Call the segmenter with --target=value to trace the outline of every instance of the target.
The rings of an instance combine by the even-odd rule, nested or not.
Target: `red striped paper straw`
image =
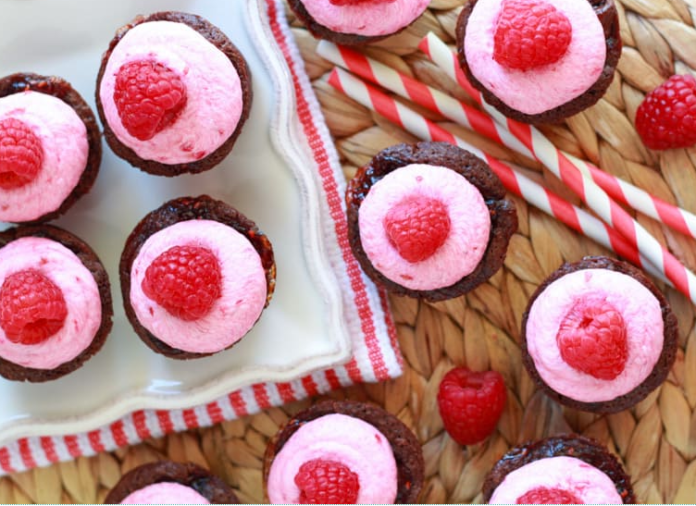
[[[320,56],[354,73],[399,95],[442,115],[451,120],[508,147],[525,156],[535,158],[543,163],[545,162],[527,147],[532,145],[532,136],[530,127],[510,120],[502,116],[502,121],[515,124],[515,132],[525,139],[524,143],[509,130],[481,111],[457,100],[436,89],[426,85],[352,49],[323,41],[318,46],[317,52]],[[639,211],[690,237],[696,237],[696,215],[651,195],[646,191],[607,173],[593,165],[562,151],[563,155],[587,175],[591,177],[610,197]],[[470,94],[476,91],[469,84],[456,61],[449,57],[447,73],[460,83],[466,82],[465,90]],[[430,46],[438,43],[426,38],[427,44],[421,44],[422,49],[429,50]],[[558,149],[553,146],[553,156],[558,156]],[[477,91],[475,100],[482,100]],[[438,58],[438,66],[442,63]]]
[[[334,69],[328,79],[329,84],[366,107],[378,113],[421,139],[451,143],[460,146],[486,161],[499,178],[508,191],[519,196],[542,211],[564,223],[570,227],[646,270],[661,280],[668,282],[662,273],[639,253],[636,247],[610,227],[588,213],[564,200],[560,197],[522,174],[513,167],[470,145],[460,138],[405,106],[379,90],[348,73],[339,69]]]
[[[511,132],[529,148],[542,163],[575,193],[604,221],[623,235],[654,265],[660,269],[676,288],[696,304],[696,277],[675,257],[651,235],[588,176],[586,171],[575,165],[572,160],[561,152],[535,128],[517,122],[509,121],[499,112],[482,100],[479,93],[472,90],[473,96],[499,124],[509,126]],[[456,57],[444,43],[433,34],[429,34],[419,46],[433,61],[456,79],[459,68]],[[471,87],[464,77],[463,73],[459,71],[459,82],[468,92]],[[579,161],[581,166],[585,166],[584,162]]]

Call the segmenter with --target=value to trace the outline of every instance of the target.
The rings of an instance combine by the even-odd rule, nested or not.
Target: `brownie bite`
[[[551,398],[572,408],[601,413],[612,413],[632,407],[664,382],[676,358],[678,335],[677,320],[666,298],[640,270],[627,263],[605,257],[586,257],[580,261],[563,265],[541,284],[530,299],[522,320],[521,339],[524,365],[532,378]]]
[[[631,486],[631,480],[616,457],[603,446],[590,438],[578,435],[560,435],[514,447],[497,462],[486,478],[483,487],[483,500],[490,504],[505,503],[532,504],[577,503],[596,504],[600,503],[631,504],[637,502]]]
[[[486,101],[510,118],[527,123],[557,123],[593,105],[603,96],[613,79],[622,48],[618,14],[613,0],[589,0],[573,4],[556,0],[470,0],[465,5],[458,20],[456,33],[459,62],[470,83],[481,92]]]
[[[424,480],[424,463],[421,446],[414,434],[398,419],[375,405],[354,401],[323,401],[295,415],[268,444],[264,459],[263,476],[266,493],[272,503],[294,503],[312,501],[323,503],[417,503]],[[336,487],[323,487],[320,477],[323,473],[338,482]]]
[[[171,504],[175,503],[196,504],[202,504],[206,502],[213,504],[235,504],[239,503],[237,496],[231,488],[221,479],[198,465],[191,463],[177,463],[169,461],[160,461],[139,466],[124,474],[119,481],[111,490],[105,499],[104,504]]]
[[[54,219],[65,213],[79,198],[90,191],[98,175],[101,159],[101,137],[94,113],[79,93],[65,80],[59,77],[25,73],[17,73],[0,78],[0,137],[3,141],[0,147],[0,221],[19,223],[36,223]]]
[[[36,225],[13,228],[0,233],[0,375],[14,381],[44,382],[59,378],[76,370],[101,349],[111,329],[113,310],[108,275],[96,254],[86,243],[71,233],[57,227],[46,225]]]
[[[446,143],[422,142],[414,145],[402,144],[390,147],[377,154],[368,165],[360,169],[348,187],[346,197],[350,245],[366,275],[393,293],[435,301],[456,297],[473,289],[496,273],[503,264],[509,240],[517,228],[517,216],[513,203],[505,198],[505,191],[500,181],[485,162],[461,148]]]
[[[145,216],[128,237],[120,261],[121,290],[126,314],[138,336],[154,351],[174,359],[188,359],[204,357],[231,347],[249,331],[270,301],[275,287],[275,263],[271,242],[256,226],[254,222],[226,203],[204,195],[197,197],[183,197],[169,201]]]
[[[200,16],[179,12],[159,12],[139,17],[118,30],[103,57],[97,80],[96,101],[106,140],[115,154],[149,174],[168,176],[206,171],[219,164],[231,151],[249,115],[252,101],[251,73],[243,55],[221,30]]]

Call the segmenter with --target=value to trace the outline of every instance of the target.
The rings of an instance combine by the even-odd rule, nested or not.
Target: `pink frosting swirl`
[[[597,80],[601,74],[606,60],[606,42],[603,28],[590,3],[585,0],[545,0],[570,20],[573,32],[572,39],[564,56],[556,62],[540,68],[526,71],[505,68],[493,59],[494,41],[497,20],[501,9],[502,0],[478,0],[468,19],[464,43],[464,51],[469,69],[479,82],[511,108],[526,114],[539,114],[564,104],[585,93]]]
[[[472,272],[482,259],[489,241],[491,223],[489,211],[480,192],[464,177],[450,169],[435,165],[411,164],[392,171],[373,185],[359,208],[359,225],[361,242],[368,259],[384,276],[401,285],[414,290],[432,290],[450,286]],[[440,200],[448,209],[451,223],[449,235],[442,246],[430,257],[420,262],[412,263],[405,260],[391,244],[383,225],[384,219],[388,212],[405,197],[416,194]]]
[[[220,147],[235,131],[243,109],[243,102],[240,78],[233,64],[219,49],[192,28],[182,23],[166,21],[153,21],[140,24],[129,30],[118,43],[110,55],[101,83],[99,94],[106,120],[118,139],[133,150],[140,158],[167,164],[176,164],[196,161],[208,155]],[[154,58],[159,62],[175,72],[182,78],[187,90],[187,103],[174,123],[156,134],[151,139],[144,141],[130,135],[122,123],[114,101],[115,76],[120,68],[127,63],[140,60],[150,60]]]
[[[74,110],[68,104],[53,96],[28,90],[0,98],[0,120],[10,117],[17,119],[29,126],[41,141],[44,154],[42,166],[35,179],[22,187],[11,189],[0,188],[0,221],[17,222],[31,221],[58,209],[77,185],[87,165],[89,149],[86,126]]]
[[[397,468],[390,442],[381,432],[372,425],[357,418],[341,414],[329,414],[303,424],[288,440],[272,462],[268,478],[267,491],[271,504],[297,504],[301,493],[295,482],[295,477],[304,462],[316,459],[328,460],[341,463],[359,476],[359,492],[357,504],[393,504],[397,494]]]
[[[582,402],[607,401],[630,392],[648,377],[658,360],[663,349],[664,335],[664,324],[659,301],[644,285],[629,275],[604,269],[586,269],[569,273],[549,284],[534,301],[529,312],[526,328],[527,349],[541,378],[552,388],[563,395]],[[628,353],[624,370],[614,380],[603,380],[577,370],[568,365],[561,356],[556,340],[561,323],[578,300],[590,296],[603,299],[620,313],[625,323]]]
[[[9,361],[28,368],[50,370],[75,358],[90,345],[101,324],[102,310],[100,294],[96,281],[90,272],[73,252],[58,242],[49,239],[34,237],[24,237],[9,243],[0,249],[0,287],[8,275],[22,270],[33,269],[46,276],[61,289],[67,306],[67,315],[62,328],[55,334],[42,343],[31,345],[10,342],[0,327],[0,356]]]
[[[570,492],[585,504],[624,504],[613,482],[606,474],[595,467],[577,458],[562,456],[537,460],[510,472],[492,494],[489,504],[516,504],[518,499],[527,492],[536,488],[559,488]]]
[[[163,482],[146,486],[133,492],[123,499],[120,504],[211,504],[208,500],[192,488],[175,482]]]
[[[197,353],[213,353],[223,350],[240,340],[251,328],[258,319],[266,303],[267,282],[260,256],[246,237],[233,228],[219,222],[210,220],[191,220],[177,223],[150,236],[142,246],[131,267],[131,281],[130,302],[140,323],[159,339],[177,349]],[[172,315],[144,294],[142,284],[146,269],[159,255],[176,245],[193,245],[208,248],[218,259],[222,276],[222,289],[220,298],[215,301],[208,314],[198,320],[186,321]]]

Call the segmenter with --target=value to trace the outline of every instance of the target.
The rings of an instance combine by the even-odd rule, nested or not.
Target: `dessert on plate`
[[[299,413],[289,421],[269,443],[264,460],[263,476],[267,495],[271,503],[282,504],[319,503],[344,504],[416,503],[424,480],[424,464],[421,446],[413,433],[394,416],[374,405],[347,400],[321,402]]]
[[[138,168],[155,175],[174,176],[184,173],[198,173],[212,168],[221,162],[231,150],[249,114],[252,98],[251,75],[244,57],[221,30],[199,16],[178,12],[159,12],[137,18],[129,24],[119,29],[103,56],[97,80],[96,102],[107,142],[116,154]]]
[[[462,295],[487,280],[502,266],[510,238],[517,228],[517,216],[513,203],[506,199],[502,184],[486,163],[465,150],[446,143],[422,142],[414,145],[400,144],[381,151],[364,167],[360,169],[349,185],[346,197],[350,243],[354,254],[368,277],[395,293],[432,300],[442,300]]]
[[[486,477],[483,487],[483,500],[490,504],[632,504],[636,502],[629,477],[616,457],[600,444],[586,437],[577,435],[561,435],[522,445],[512,449],[500,459]]]
[[[418,18],[428,7],[430,0],[289,0],[288,4],[310,32],[316,37],[346,45],[359,45],[378,41],[395,34],[406,28]]]
[[[665,380],[675,359],[678,339],[677,320],[666,298],[640,270],[627,263],[604,257],[587,257],[580,261],[563,265],[539,286],[531,298],[523,316],[521,336],[524,363],[533,380],[552,398],[570,407],[593,412],[610,413],[629,408],[644,398]]]
[[[29,223],[51,220],[63,214],[83,195],[90,190],[97,176],[101,160],[101,138],[94,113],[76,90],[63,78],[29,73],[18,73],[0,78],[0,222]]]
[[[271,243],[252,221],[228,204],[204,195],[197,197],[183,197],[167,202],[144,217],[128,237],[120,261],[121,288],[126,314],[138,336],[153,350],[171,358],[186,359],[203,357],[233,346],[252,328],[271,299],[275,285],[275,264]]]
[[[470,0],[460,14],[456,30],[459,61],[471,84],[481,92],[486,100],[510,118],[529,123],[558,122],[591,106],[602,97],[612,81],[622,48],[617,10],[612,0]]]
[[[124,474],[105,499],[104,504],[235,504],[239,502],[234,492],[223,480],[197,465],[190,463],[185,464],[168,461],[160,461],[139,466]]]
[[[99,351],[111,329],[113,310],[108,276],[98,257],[86,243],[67,231],[48,225],[26,226],[9,229],[0,233],[0,375],[10,380],[36,382],[51,381],[72,372]]]

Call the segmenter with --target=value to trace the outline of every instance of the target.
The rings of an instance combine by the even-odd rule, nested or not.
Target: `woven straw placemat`
[[[519,231],[512,239],[504,268],[486,284],[464,297],[435,305],[397,297],[390,298],[406,363],[404,376],[386,384],[353,386],[332,396],[377,402],[412,427],[423,443],[427,474],[422,503],[480,502],[482,480],[494,463],[512,444],[570,430],[596,438],[618,454],[631,476],[639,503],[696,502],[696,338],[693,306],[675,290],[665,290],[680,322],[680,348],[675,365],[666,383],[633,409],[606,417],[562,408],[537,391],[522,367],[518,342],[521,317],[528,298],[542,280],[563,262],[608,252],[512,196],[519,212]],[[645,150],[634,129],[632,118],[645,93],[674,73],[696,73],[696,0],[617,0],[624,48],[615,79],[604,98],[596,105],[559,126],[541,128],[558,147],[589,160],[661,198],[696,213],[696,149],[668,151],[660,154]],[[242,502],[262,502],[261,460],[267,441],[290,416],[310,404],[306,401],[206,429],[172,435],[163,439],[0,479],[0,503],[100,502],[123,473],[140,464],[162,458],[196,462],[224,478],[236,489]],[[484,444],[462,448],[444,434],[435,401],[439,380],[455,363],[479,370],[491,368],[504,373],[510,396],[497,432]],[[293,29],[349,178],[378,151],[395,143],[416,141],[413,137],[333,90],[325,81],[332,66],[315,54],[316,42],[296,21]],[[467,101],[465,94],[415,48],[429,30],[451,43],[457,17],[464,0],[433,0],[429,9],[409,30],[365,50],[374,58]],[[475,145],[504,160],[513,160],[528,167],[532,176],[577,205],[579,201],[541,167],[459,127],[444,123],[436,115],[421,111]],[[696,250],[694,242],[639,214],[638,220],[692,269],[696,269]]]

